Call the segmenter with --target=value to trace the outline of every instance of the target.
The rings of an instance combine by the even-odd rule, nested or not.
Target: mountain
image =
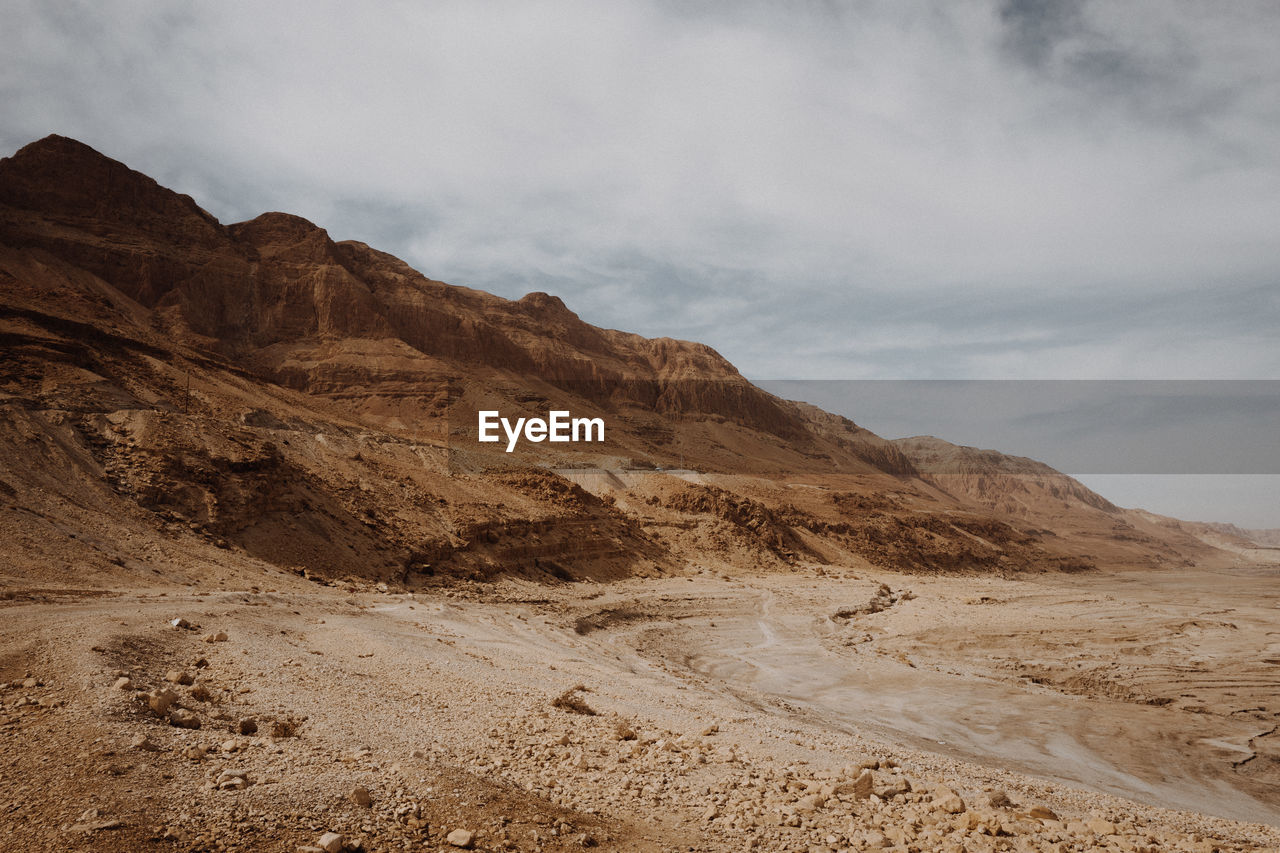
[[[546,292],[511,300],[429,279],[391,255],[354,241],[334,241],[322,227],[282,212],[224,226],[194,201],[72,139],[51,135],[0,161],[0,337],[7,355],[0,373],[0,495],[10,506],[1,525],[10,572],[89,586],[115,578],[234,576],[274,564],[325,580],[357,578],[412,584],[516,574],[547,580],[678,571],[693,563],[765,568],[803,562],[863,562],[908,570],[1016,570],[1087,567],[1099,558],[1146,566],[1215,558],[1218,552],[1201,541],[1133,520],[1082,485],[1042,464],[923,438],[889,442],[841,417],[765,393],[707,345],[593,327]],[[495,409],[512,418],[544,416],[553,408],[607,421],[605,442],[579,445],[524,444],[511,453],[476,441],[478,411]]]

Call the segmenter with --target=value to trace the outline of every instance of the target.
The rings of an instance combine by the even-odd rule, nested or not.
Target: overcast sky
[[[709,342],[752,378],[1280,378],[1280,49],[1280,3],[1129,0],[1101,2],[608,2],[258,3],[0,1],[0,148],[5,154],[51,132],[71,135],[193,197],[226,223],[281,209],[397,254],[432,277],[516,298],[533,289],[553,292],[593,324]]]

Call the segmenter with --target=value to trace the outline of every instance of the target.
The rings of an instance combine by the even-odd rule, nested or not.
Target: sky
[[[33,2],[0,0],[0,153],[51,133],[72,136],[184,193],[227,223],[277,209],[306,216],[338,239],[357,239],[400,256],[429,276],[515,298],[534,290],[552,291],[591,324],[708,342],[753,379],[1280,379],[1280,50],[1280,3],[1262,2],[1003,0],[725,3],[670,0],[328,3]]]

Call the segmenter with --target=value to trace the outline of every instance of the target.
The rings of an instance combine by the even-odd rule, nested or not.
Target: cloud
[[[56,4],[2,0],[6,26],[0,36],[0,143],[8,150],[52,131],[73,135],[194,197],[226,222],[281,208],[400,255],[433,277],[517,296],[530,289],[551,290],[592,323],[707,341],[753,376],[1137,376],[1238,377],[1275,375],[1280,202],[1280,60],[1270,41],[1280,10],[1264,2],[1212,6],[1191,2],[818,3],[496,2],[385,3],[361,8],[331,2],[172,4],[156,2]]]

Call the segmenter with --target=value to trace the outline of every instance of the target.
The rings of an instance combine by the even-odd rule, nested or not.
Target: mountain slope
[[[17,576],[40,572],[63,583],[96,573],[200,577],[201,565],[225,572],[280,565],[320,577],[362,577],[406,583],[511,572],[541,579],[606,578],[710,563],[765,568],[799,562],[865,562],[913,570],[1015,570],[1089,565],[1077,545],[1124,535],[1109,504],[1045,465],[989,454],[959,482],[918,471],[937,462],[943,446],[885,441],[844,418],[764,393],[706,345],[595,328],[547,293],[513,300],[431,280],[392,256],[355,242],[338,242],[306,219],[277,212],[225,227],[194,202],[76,141],[54,136],[29,145],[0,162],[0,337],[7,354],[0,376],[0,410],[8,426],[0,443],[0,488],[13,509],[4,522]],[[476,412],[495,408],[514,418],[560,409],[609,421],[605,443],[589,445],[529,444],[510,454],[476,441]],[[1139,565],[1211,555],[1201,542],[1170,544],[1153,535],[1122,554]],[[1038,495],[1058,493],[1071,510],[1066,521],[1017,511],[1029,471]],[[675,476],[653,471],[675,465],[691,470]],[[1045,533],[1074,524],[1067,538]]]

